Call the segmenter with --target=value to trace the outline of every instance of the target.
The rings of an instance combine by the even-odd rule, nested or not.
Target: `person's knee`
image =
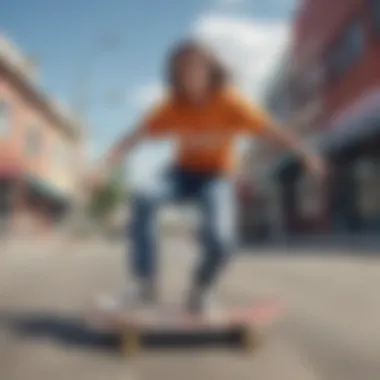
[[[221,247],[231,247],[234,245],[235,237],[235,228],[234,219],[229,215],[220,215],[219,217],[215,218],[211,227],[211,236],[215,243],[216,244]]]

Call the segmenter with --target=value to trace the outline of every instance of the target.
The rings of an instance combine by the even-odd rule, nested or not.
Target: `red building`
[[[380,0],[351,0],[339,1],[317,0],[305,0],[299,7],[294,23],[293,42],[291,48],[293,62],[288,93],[292,100],[292,115],[302,113],[311,103],[317,101],[321,106],[307,121],[305,137],[318,137],[313,141],[330,160],[333,168],[326,191],[321,191],[319,196],[323,198],[322,207],[319,213],[315,214],[314,222],[300,217],[299,203],[303,198],[297,191],[302,175],[296,165],[287,165],[282,174],[288,185],[289,200],[287,213],[301,225],[311,227],[311,230],[341,230],[353,232],[361,230],[378,230],[380,219],[380,151],[379,147],[380,141]]]
[[[33,229],[39,228],[51,224],[53,220],[58,220],[69,207],[74,196],[78,172],[76,168],[80,167],[82,149],[77,127],[70,117],[61,109],[40,89],[34,69],[25,58],[20,51],[5,38],[0,35],[0,201],[0,219],[3,225],[12,228],[16,228],[27,225]]]
[[[323,91],[324,109],[323,119],[327,122],[332,117],[336,115],[358,100],[363,95],[380,84],[379,69],[380,57],[380,0],[349,0],[333,2],[325,0],[304,1],[295,21],[293,50],[295,55],[300,61],[304,61],[305,69],[308,69],[308,62],[312,63],[317,62],[324,67],[326,74],[325,83]]]
[[[270,221],[270,233],[279,236],[324,233],[339,233],[374,232],[378,234],[380,230],[380,114],[380,0],[349,0],[339,1],[317,0],[304,0],[299,6],[293,22],[293,32],[292,41],[268,90],[266,102],[268,108],[283,124],[287,125],[303,138],[304,142],[324,154],[330,163],[329,177],[325,183],[317,182],[305,172],[296,157],[279,152],[272,152],[264,146],[253,148],[254,161],[262,164],[265,175],[257,178],[261,169],[254,168],[256,181],[266,182],[261,192],[267,199],[266,219]]]

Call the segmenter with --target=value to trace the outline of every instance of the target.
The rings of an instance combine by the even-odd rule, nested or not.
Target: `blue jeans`
[[[226,263],[234,247],[235,241],[235,199],[232,181],[222,176],[186,171],[179,169],[172,169],[158,186],[148,191],[139,193],[133,196],[132,201],[131,247],[132,269],[137,279],[152,279],[156,277],[157,267],[157,236],[156,213],[160,205],[167,202],[190,202],[200,210],[201,221],[198,239],[203,251],[201,261],[194,275],[194,286],[203,291],[213,284],[221,270]]]

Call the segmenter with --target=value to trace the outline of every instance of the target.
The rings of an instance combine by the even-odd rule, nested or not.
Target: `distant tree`
[[[94,190],[90,202],[89,209],[91,216],[101,222],[105,221],[121,204],[123,204],[127,196],[127,188],[125,170],[124,164],[115,168],[110,175],[106,184]]]

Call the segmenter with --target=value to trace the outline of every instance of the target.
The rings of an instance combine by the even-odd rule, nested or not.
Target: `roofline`
[[[28,78],[26,76],[20,69],[13,65],[4,57],[0,53],[0,70],[6,72],[19,87],[40,106],[42,110],[58,124],[71,138],[75,139],[80,137],[82,133],[80,123],[64,115],[56,109],[48,95]]]

